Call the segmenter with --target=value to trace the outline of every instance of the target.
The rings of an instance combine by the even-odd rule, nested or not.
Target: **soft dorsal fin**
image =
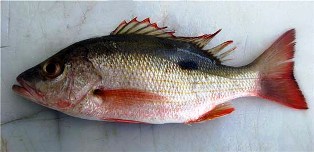
[[[225,57],[226,57],[236,49],[236,47],[234,47],[228,50],[223,53],[221,53],[222,51],[223,50],[232,43],[234,42],[230,40],[231,41],[227,41],[220,44],[212,48],[205,50],[204,51],[210,55],[214,56],[216,58],[221,62],[227,61],[231,59],[225,59]]]
[[[196,46],[202,49],[203,48],[211,41],[214,37],[215,36],[222,30],[220,28],[219,30],[212,34],[205,34],[200,36],[194,37],[177,37],[174,39],[187,42],[195,44]]]
[[[185,123],[187,124],[203,122],[209,120],[210,120],[227,115],[228,114],[229,114],[234,111],[234,109],[231,104],[230,102],[225,102],[227,103],[220,104],[215,107],[215,108],[208,112],[203,115],[197,119],[196,120],[192,120],[188,122]]]
[[[124,35],[131,34],[144,35],[148,35],[157,37],[170,39],[189,43],[193,44],[197,47],[203,51],[201,52],[208,54],[208,56],[213,58],[217,61],[219,61],[218,64],[222,63],[224,61],[230,60],[224,58],[229,55],[234,49],[235,51],[235,47],[226,51],[223,53],[221,53],[224,48],[228,46],[228,45],[232,43],[232,41],[227,41],[217,46],[207,50],[203,50],[203,48],[222,30],[220,29],[212,34],[205,34],[200,36],[194,37],[178,37],[174,36],[174,31],[168,31],[164,30],[168,27],[160,27],[155,23],[151,23],[149,18],[143,19],[145,20],[139,21],[138,21],[136,16],[135,18],[128,22],[125,21],[121,22],[119,26],[112,32],[111,31],[111,35]]]

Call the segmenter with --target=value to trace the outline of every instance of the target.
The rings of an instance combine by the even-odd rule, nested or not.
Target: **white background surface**
[[[8,46],[1,49],[1,119],[2,142],[8,151],[314,151],[314,145],[314,58],[314,2],[186,2],[41,2],[1,2],[2,7],[1,26],[1,46]],[[236,109],[231,115],[218,119],[200,124],[189,126],[182,124],[151,125],[139,124],[125,124],[90,121],[71,117],[37,105],[18,96],[11,91],[11,86],[15,83],[15,78],[18,74],[35,65],[64,48],[77,41],[93,37],[107,35],[124,19],[129,20],[136,16],[140,19],[149,17],[161,26],[168,26],[170,30],[177,30],[176,35],[187,36],[194,36],[207,33],[211,33],[221,28],[222,32],[214,39],[210,45],[214,45],[226,40],[233,39],[238,49],[230,56],[234,59],[227,64],[237,66],[249,63],[265,50],[273,41],[290,28],[296,28],[297,34],[297,42],[295,58],[295,75],[300,87],[306,98],[310,109],[305,111],[288,108],[263,99],[255,98],[241,98],[232,101]]]

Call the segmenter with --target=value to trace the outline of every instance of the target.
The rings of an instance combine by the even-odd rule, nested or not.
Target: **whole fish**
[[[13,90],[20,95],[42,105],[62,112],[72,116],[88,119],[118,122],[159,124],[168,123],[193,123],[202,122],[226,115],[235,110],[228,101],[235,98],[246,96],[255,96],[267,99],[297,109],[308,109],[307,105],[293,75],[293,66],[295,30],[291,29],[285,33],[278,39],[262,54],[250,64],[240,67],[233,67],[224,65],[225,57],[236,48],[223,51],[233,41],[227,41],[215,47],[208,49],[203,49],[207,44],[220,30],[212,34],[207,34],[196,37],[175,37],[172,32],[166,31],[165,27],[159,28],[156,23],[151,23],[148,18],[140,22],[135,18],[129,22],[124,21],[108,36],[88,39],[76,43],[64,49],[41,63],[19,75],[17,79],[20,85],[13,85]]]

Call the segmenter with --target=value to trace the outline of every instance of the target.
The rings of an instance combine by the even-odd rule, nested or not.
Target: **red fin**
[[[230,45],[230,44],[234,42],[231,40],[224,42],[223,43],[216,46],[210,49],[206,50],[205,51],[209,54],[216,58],[218,62],[218,64],[221,64],[222,62],[230,60],[231,59],[225,59],[225,57],[226,57],[236,49],[236,47],[231,47],[233,48],[229,49],[223,53],[221,53],[224,49],[225,48]]]
[[[145,20],[139,21],[137,19],[137,17],[136,17],[129,22],[127,22],[123,21],[112,33],[111,31],[111,35],[128,34],[132,34],[149,35],[159,37],[163,37],[168,38],[175,37],[173,34],[174,32],[163,30],[167,27],[160,27],[155,23],[151,23],[149,18],[143,19]]]
[[[122,21],[116,29],[112,32],[111,31],[111,35],[113,35],[117,34],[117,32],[121,30],[127,23],[125,20],[123,21]]]
[[[102,98],[104,102],[112,102],[116,104],[129,105],[134,104],[137,102],[154,102],[158,101],[159,102],[165,100],[165,97],[159,95],[154,93],[139,90],[131,89],[126,89],[108,90],[104,90],[98,89],[94,91],[94,94]]]
[[[106,105],[106,108],[108,108],[114,111],[114,109],[130,109],[134,108],[135,105],[135,110],[138,105],[145,104],[157,104],[157,103],[166,101],[166,98],[160,95],[153,93],[150,92],[133,89],[121,89],[111,90],[101,89],[97,89],[92,93],[102,99],[102,104]],[[115,118],[103,118],[103,120],[108,121],[114,122],[133,123],[146,123],[134,120],[122,119],[118,116]]]
[[[140,123],[146,124],[148,123],[137,121],[131,120],[117,119],[112,118],[108,118],[103,120],[106,120],[104,121],[114,122],[129,123],[137,124]]]
[[[307,104],[303,95],[299,88],[297,83],[294,77],[293,70],[294,64],[292,60],[294,56],[295,36],[295,30],[293,29],[285,33],[279,38],[259,57],[250,65],[260,71],[261,83],[261,88],[258,92],[258,96],[274,101],[293,108],[300,109],[308,109]]]
[[[213,55],[216,55],[226,47],[230,45],[230,44],[234,42],[230,40],[230,41],[223,42],[223,43],[216,46],[212,48],[207,50],[207,52]]]
[[[182,41],[191,43],[196,45],[197,47],[202,48],[206,46],[209,42],[211,40],[222,30],[220,29],[212,34],[205,34],[200,36],[194,37],[178,37],[174,36],[175,31],[168,31],[164,30],[168,27],[160,27],[155,23],[151,23],[149,18],[143,19],[145,20],[139,21],[137,20],[137,16],[135,18],[128,22],[124,21],[112,32],[111,31],[111,35],[117,35],[124,34],[124,35],[128,34],[147,35],[158,37],[167,38]]]
[[[234,109],[230,103],[228,102],[226,103],[220,104],[218,105],[212,110],[206,113],[200,117],[196,120],[194,120],[187,122],[187,124],[203,122],[205,121],[214,119],[220,117],[224,116],[228,114],[229,114],[234,111]]]
[[[206,46],[221,30],[220,28],[219,30],[212,34],[207,34],[196,37],[180,37],[174,38],[177,40],[188,42],[195,44],[197,47],[202,48]]]

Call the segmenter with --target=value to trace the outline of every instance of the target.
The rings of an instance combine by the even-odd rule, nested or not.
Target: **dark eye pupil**
[[[55,73],[56,69],[56,65],[53,63],[49,63],[46,67],[46,72],[51,74]]]

